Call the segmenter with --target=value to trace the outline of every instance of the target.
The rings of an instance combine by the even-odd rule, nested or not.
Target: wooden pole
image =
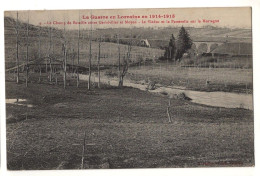
[[[64,27],[64,89],[66,89],[66,68],[67,62],[66,64],[67,60],[67,56],[66,41],[66,37],[65,24]]]
[[[118,52],[118,74],[119,84],[120,86],[121,78],[121,71],[120,64],[121,66],[120,59],[120,48],[119,37],[119,33],[117,36]]]
[[[79,63],[79,58],[80,50],[79,49],[80,45],[79,47],[80,37],[80,11],[79,13],[79,19],[78,34],[78,44],[77,48],[78,46],[77,55],[77,65],[76,69],[77,75],[77,87],[79,87],[79,69],[78,71]]]
[[[89,52],[89,71],[88,86],[88,90],[90,90],[91,86],[91,58],[92,56],[91,51],[92,37],[92,17],[91,20],[91,28],[89,42],[90,47]],[[92,16],[92,12],[91,10],[91,14]]]
[[[50,70],[50,74],[49,78],[50,80],[48,81],[52,82],[52,57],[51,59],[52,55],[52,29],[50,25],[49,30],[49,51],[48,56],[49,54],[48,58],[49,56],[49,62],[50,60],[49,64]]]
[[[38,57],[40,65],[39,70],[40,68],[39,73],[40,71],[39,81],[41,81],[41,25],[39,28],[39,38],[38,36],[39,42],[38,55]]]
[[[82,158],[81,165],[81,169],[84,169],[84,165],[85,155],[85,146],[86,136],[86,132],[85,130],[84,135],[83,145],[82,154]]]
[[[16,83],[19,84],[19,32],[18,27],[19,29],[18,22],[18,12],[17,10],[17,14],[16,27],[16,51],[17,49],[16,54],[16,60],[17,72]]]
[[[170,124],[172,122],[170,114],[170,113],[171,99],[169,97],[169,102],[167,107],[167,111],[168,121]]]
[[[29,68],[28,64],[29,56],[29,51],[28,53],[29,49],[28,51],[29,48],[28,47],[29,43],[28,39],[29,35],[29,12],[28,12],[27,27],[26,32],[27,30],[26,35],[26,87],[28,87],[28,76]]]
[[[101,40],[101,36],[99,42],[99,46],[98,59],[98,88],[100,88],[100,54]]]
[[[66,72],[67,68],[66,70],[67,66],[67,51],[66,46],[65,44],[65,48],[64,61],[64,90],[66,87]]]

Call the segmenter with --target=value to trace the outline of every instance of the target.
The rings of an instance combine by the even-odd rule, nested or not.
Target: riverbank
[[[185,87],[186,89],[190,90],[208,92],[228,92],[253,94],[253,70],[251,69],[220,68],[208,68],[186,67],[182,67],[171,64],[163,63],[157,63],[155,64],[149,64],[142,66],[130,67],[127,75],[125,76],[130,80],[139,82],[141,81],[146,82],[153,81],[166,87],[171,86]],[[116,70],[113,71],[116,73]]]
[[[208,92],[188,90],[184,87],[169,86],[167,87],[164,86],[159,84],[155,84],[154,89],[155,90],[149,90],[147,89],[149,84],[144,81],[135,81],[131,80],[130,81],[128,77],[124,79],[124,86],[129,87],[136,88],[143,91],[148,91],[152,93],[157,93],[165,95],[166,97],[173,98],[181,94],[183,94],[193,102],[196,103],[215,107],[226,108],[241,108],[246,109],[253,110],[253,95],[251,94],[240,93],[226,92]],[[112,77],[108,77],[104,75],[102,75],[101,79],[100,77],[100,82],[110,85],[114,86],[118,86],[118,78]],[[86,81],[88,80],[88,75],[79,74],[80,78],[80,79]],[[98,79],[99,78],[94,75],[92,77],[92,82],[98,83]]]

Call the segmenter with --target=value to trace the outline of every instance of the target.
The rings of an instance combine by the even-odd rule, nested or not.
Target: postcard
[[[5,11],[4,16],[6,115],[7,170],[55,170],[151,168],[182,168],[251,167],[255,166],[254,145],[253,72],[252,31],[252,9],[248,7],[221,7],[215,8],[106,9],[94,10],[29,10]]]

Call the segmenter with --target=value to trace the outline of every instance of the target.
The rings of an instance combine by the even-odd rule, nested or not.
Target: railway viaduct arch
[[[197,51],[201,48],[205,47],[207,48],[206,53],[210,53],[212,50],[221,45],[225,43],[226,42],[222,42],[206,41],[193,41],[193,45],[194,44]],[[213,46],[214,46],[216,47],[212,49]]]

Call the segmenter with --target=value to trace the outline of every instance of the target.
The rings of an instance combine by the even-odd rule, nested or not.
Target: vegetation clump
[[[188,32],[186,31],[184,27],[181,27],[180,31],[179,32],[177,42],[175,39],[174,35],[172,34],[170,39],[168,47],[165,48],[165,52],[163,57],[159,58],[162,60],[169,60],[171,61],[176,60],[174,61],[179,60],[183,57],[184,53],[185,53],[190,49],[191,49],[193,43]]]

